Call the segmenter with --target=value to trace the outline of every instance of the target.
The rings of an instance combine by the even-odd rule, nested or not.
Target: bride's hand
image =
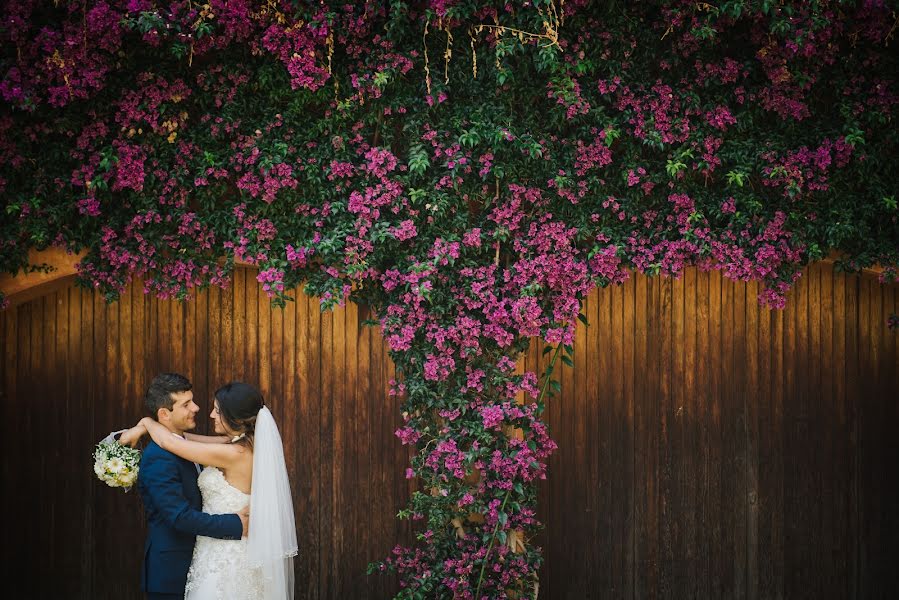
[[[248,537],[249,523],[249,505],[247,505],[237,513],[242,523],[243,528],[242,537]]]
[[[122,433],[118,440],[121,445],[127,445],[133,448],[136,447],[142,437],[147,434],[147,430],[143,424],[140,421],[136,426],[129,429]]]

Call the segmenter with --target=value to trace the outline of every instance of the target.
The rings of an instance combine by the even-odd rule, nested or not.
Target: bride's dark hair
[[[244,438],[236,443],[243,443],[252,449],[257,415],[264,404],[263,396],[257,388],[249,384],[241,382],[231,382],[218,389],[215,393],[215,397],[218,402],[218,411],[221,418],[230,430],[245,434]]]

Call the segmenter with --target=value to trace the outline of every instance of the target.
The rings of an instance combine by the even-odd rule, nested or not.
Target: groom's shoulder
[[[151,461],[160,460],[166,461],[170,460],[174,461],[176,457],[171,453],[165,450],[155,443],[151,441],[142,452],[142,462],[149,460]]]

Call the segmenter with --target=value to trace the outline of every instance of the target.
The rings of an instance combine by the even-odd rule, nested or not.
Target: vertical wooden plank
[[[277,365],[276,372],[281,372],[281,395],[283,399],[284,407],[281,425],[285,435],[290,439],[290,444],[285,443],[285,449],[295,449],[284,453],[294,492],[295,515],[299,523],[299,504],[305,501],[299,495],[300,485],[299,481],[300,475],[296,449],[299,445],[301,426],[298,416],[302,399],[299,395],[299,377],[297,365],[299,338],[302,332],[298,330],[297,322],[299,301],[302,300],[302,293],[298,291],[294,294],[301,297],[297,301],[289,302],[281,312],[280,347],[281,357],[277,363],[273,356],[273,364]],[[302,559],[308,561],[308,556]]]
[[[847,353],[845,368],[847,416],[848,420],[847,427],[850,432],[850,470],[849,477],[851,482],[848,519],[853,533],[852,546],[852,584],[851,597],[856,599],[869,597],[864,558],[864,503],[862,457],[863,444],[861,439],[862,403],[859,387],[861,357],[859,287],[859,277],[854,275],[842,275],[845,291],[845,346]]]
[[[869,324],[870,305],[867,281],[860,275],[855,277],[856,327],[857,360],[851,384],[857,386],[858,409],[856,430],[858,442],[857,468],[858,472],[858,486],[857,490],[858,512],[857,518],[859,535],[858,560],[860,576],[858,598],[875,597],[879,587],[870,575],[877,564],[877,532],[872,530],[876,525],[876,515],[872,515],[871,498],[871,460],[876,460],[876,456],[872,456],[871,445],[872,440],[870,424],[872,417],[871,387],[869,381],[868,366],[872,361],[872,349]]]
[[[717,271],[710,274],[710,325],[712,333],[712,344],[708,351],[714,357],[709,366],[712,371],[711,395],[704,447],[709,465],[708,478],[711,502],[707,506],[707,521],[712,523],[712,549],[710,567],[713,579],[713,594],[718,594],[722,597],[731,597],[736,593],[733,548],[733,530],[735,526],[732,483],[733,449],[730,438],[732,434],[730,418],[731,387],[734,375],[731,371],[732,349],[728,341],[733,333],[731,293],[731,284]]]
[[[682,521],[689,510],[684,501],[683,482],[687,475],[688,464],[683,454],[683,388],[684,354],[683,350],[684,330],[684,304],[683,273],[675,277],[666,277],[668,319],[664,323],[667,329],[664,353],[668,364],[668,384],[666,416],[667,433],[666,452],[669,469],[668,489],[666,502],[670,512],[677,515],[670,527],[670,542],[673,556],[671,572],[673,589],[681,596],[688,595],[691,585],[690,569],[691,549],[687,544]]]
[[[3,457],[0,461],[0,475],[5,483],[14,481],[13,461],[9,459],[13,454],[14,445],[13,426],[13,404],[18,397],[16,387],[16,372],[20,368],[17,350],[18,346],[18,330],[17,326],[18,307],[0,310],[0,326],[2,333],[0,341],[3,352],[3,359],[0,364],[0,412],[2,419],[0,426],[0,451]],[[3,544],[0,550],[0,561],[14,569],[18,566],[18,560],[12,544]],[[15,495],[3,494],[0,504],[4,513],[9,513],[15,510]],[[14,527],[10,527],[8,533],[14,533]]]
[[[656,477],[658,488],[658,519],[657,526],[659,549],[659,595],[663,597],[680,596],[683,592],[681,586],[682,578],[674,559],[678,555],[675,521],[680,510],[674,490],[678,467],[677,457],[671,452],[676,445],[672,430],[676,409],[673,404],[671,375],[673,342],[672,337],[672,278],[661,276],[653,280],[652,306],[650,315],[652,348],[649,363],[658,369],[652,378],[656,384],[655,393],[658,423],[657,444],[658,459]]]
[[[882,341],[885,350],[881,368],[884,388],[883,401],[887,410],[887,416],[884,420],[885,436],[882,442],[888,450],[884,459],[885,468],[880,473],[893,473],[895,465],[899,463],[899,444],[895,443],[893,424],[899,422],[899,404],[896,400],[899,396],[899,331],[889,329],[885,324],[890,314],[899,314],[899,283],[895,282],[883,288],[881,323]],[[889,590],[899,589],[899,574],[889,561],[886,563],[888,575],[885,588]],[[890,552],[899,545],[899,523],[891,518],[890,543],[886,552]],[[899,481],[894,477],[887,477],[890,484],[889,491],[893,506],[899,505]]]
[[[248,342],[247,338],[248,320],[248,313],[246,289],[247,268],[235,269],[231,296],[233,304],[233,318],[231,336],[226,345],[229,351],[226,357],[228,362],[223,365],[230,375],[229,380],[234,380],[252,382],[253,378],[248,365]]]
[[[188,316],[189,305],[182,301],[172,299],[163,301],[166,305],[166,313],[169,320],[168,324],[171,335],[169,341],[171,348],[171,355],[170,370],[185,374],[189,379],[193,380],[192,364],[194,339],[188,337],[194,332],[188,330],[190,323]]]
[[[394,529],[395,516],[401,507],[401,500],[394,495],[397,486],[395,482],[404,480],[405,465],[395,459],[394,443],[399,443],[393,434],[396,428],[392,420],[399,412],[395,398],[389,396],[386,387],[385,366],[382,361],[386,346],[377,329],[371,326],[364,326],[365,334],[360,349],[360,359],[367,362],[367,395],[371,425],[368,435],[370,449],[369,464],[377,479],[374,484],[380,492],[372,494],[372,516],[377,518],[373,523],[372,533],[377,543],[371,549],[370,561],[385,559],[391,549],[390,540],[395,540]],[[383,575],[377,575],[370,578],[373,589],[372,596],[392,597],[394,578]],[[366,307],[366,318],[377,319],[371,307]],[[367,356],[363,351],[367,346]]]
[[[179,372],[186,374],[193,384],[194,396],[200,401],[203,390],[198,388],[198,382],[203,385],[203,374],[198,373],[198,356],[197,305],[193,299],[187,300],[173,300],[168,301],[173,304],[174,317],[182,323],[181,328],[183,332],[183,339],[181,345],[183,354],[176,364]],[[195,420],[200,432],[206,431],[208,423],[207,415],[201,412],[197,414]]]
[[[79,353],[81,364],[92,367],[80,369],[78,379],[81,389],[76,408],[84,414],[90,412],[94,406],[95,392],[95,383],[100,367],[96,362],[102,357],[96,350],[95,338],[96,334],[96,322],[94,318],[94,309],[93,292],[80,290],[80,317],[83,332],[79,339]],[[80,579],[86,582],[83,593],[97,594],[99,590],[98,580],[94,578],[95,567],[95,557],[97,553],[97,535],[96,531],[99,527],[97,520],[100,513],[95,507],[97,493],[101,484],[93,480],[86,488],[86,493],[81,507],[82,539],[82,548],[80,568]],[[94,443],[100,439],[96,437],[98,419],[90,419],[87,428]]]
[[[355,568],[358,573],[358,589],[370,594],[371,586],[370,578],[366,574],[367,566],[374,556],[374,521],[382,516],[370,514],[374,499],[372,491],[378,483],[378,475],[376,471],[387,468],[386,464],[373,463],[370,431],[372,420],[369,407],[368,388],[368,357],[369,351],[368,340],[364,339],[368,333],[361,323],[367,311],[366,307],[348,303],[348,315],[346,323],[347,333],[354,341],[353,353],[349,358],[353,363],[353,379],[350,390],[355,413],[350,419],[350,430],[354,477],[357,482],[364,482],[365,488],[354,515],[353,526],[354,531],[363,531],[364,535],[357,549]],[[383,462],[383,454],[378,457]]]
[[[321,380],[322,360],[322,343],[321,318],[316,300],[300,294],[297,299],[296,371],[299,401],[298,421],[300,426],[295,460],[299,468],[298,486],[299,496],[297,516],[299,524],[298,541],[307,551],[307,558],[301,561],[297,571],[297,581],[301,582],[298,597],[310,600],[325,598],[322,587],[324,559],[329,548],[322,547],[326,541],[324,532],[328,531],[321,500],[325,472],[323,468],[321,436],[321,407],[326,402]]]
[[[589,417],[588,410],[586,383],[587,370],[578,367],[586,357],[586,335],[582,328],[577,328],[572,346],[573,351],[572,356],[573,366],[562,365],[569,377],[570,388],[566,391],[563,387],[563,395],[569,399],[569,414],[575,414],[573,432],[576,447],[575,460],[585,467],[584,471],[589,473],[590,463],[595,458],[592,453],[594,446],[591,442],[594,438],[593,433],[588,435],[587,422]],[[587,549],[599,533],[597,519],[590,503],[595,487],[586,485],[581,487],[574,499],[576,512],[583,516],[577,520],[582,526],[575,528],[580,547],[585,549],[571,564],[580,566],[581,572],[590,575],[581,578],[585,586],[601,584],[602,572],[597,571],[593,553]],[[604,399],[600,399],[598,408],[609,408]]]
[[[748,598],[748,570],[750,559],[750,535],[748,528],[751,519],[752,469],[753,458],[749,444],[749,400],[744,392],[746,379],[755,377],[749,345],[754,343],[747,329],[745,305],[746,284],[728,279],[723,279],[727,290],[725,311],[731,324],[730,334],[725,333],[722,339],[723,350],[728,356],[729,384],[726,389],[725,408],[725,437],[722,446],[723,452],[734,457],[729,466],[725,460],[725,470],[722,474],[729,504],[734,507],[731,516],[723,511],[721,518],[731,518],[733,525],[729,528],[728,541],[733,550],[733,564],[732,598]]]
[[[772,480],[773,484],[771,510],[771,532],[773,543],[769,550],[773,573],[772,585],[777,599],[787,597],[787,564],[786,545],[787,541],[786,518],[786,487],[787,479],[786,460],[784,448],[788,429],[786,410],[786,403],[790,393],[787,389],[787,359],[792,360],[792,352],[787,349],[792,338],[788,335],[787,316],[784,310],[772,310],[773,321],[776,334],[773,339],[776,345],[774,349],[775,362],[774,367],[775,373],[772,378],[773,430],[774,434],[770,440],[774,447],[772,451]]]
[[[817,326],[820,330],[819,352],[817,360],[817,394],[825,406],[821,421],[825,436],[823,448],[825,461],[822,465],[823,483],[823,492],[830,495],[830,501],[824,505],[823,516],[827,524],[825,543],[828,547],[840,549],[834,554],[834,563],[830,573],[829,589],[847,599],[850,594],[849,566],[850,562],[850,547],[846,531],[850,482],[847,477],[848,432],[846,428],[845,409],[834,375],[846,356],[839,346],[838,325],[842,317],[835,312],[835,298],[836,284],[832,265],[820,264],[816,266],[820,283],[818,297],[820,320]]]
[[[578,347],[575,358],[575,371],[585,374],[581,393],[585,400],[584,406],[587,436],[586,447],[590,449],[589,460],[585,470],[587,474],[587,518],[591,525],[590,537],[595,541],[586,547],[588,573],[592,572],[596,582],[589,586],[604,593],[614,594],[620,587],[618,579],[622,572],[615,569],[613,549],[621,528],[620,519],[614,518],[621,513],[618,503],[613,502],[613,489],[616,479],[612,474],[612,455],[617,428],[612,424],[619,418],[611,368],[614,351],[613,343],[611,303],[613,289],[599,288],[593,290],[585,300],[582,311],[590,326],[578,325],[579,334],[584,340],[583,348]]]
[[[96,434],[102,432],[104,436],[109,430],[109,419],[105,412],[107,404],[106,375],[114,368],[109,358],[107,335],[112,322],[107,307],[97,293],[93,293],[88,300],[92,307],[91,315],[93,356],[88,368],[92,372],[90,392],[85,409],[95,411],[94,425]],[[102,525],[109,522],[108,499],[107,489],[98,482],[94,487],[96,491],[92,503],[94,512],[92,525],[94,529],[94,556],[101,557],[111,552],[108,542],[108,529]],[[109,561],[97,560],[92,562],[91,578],[99,582],[112,569],[119,568],[116,555]],[[95,435],[95,442],[101,438]]]
[[[779,480],[772,459],[772,449],[776,448],[780,435],[779,425],[774,419],[774,409],[773,395],[780,386],[780,382],[776,377],[776,367],[777,355],[781,352],[779,332],[774,319],[775,312],[758,304],[758,295],[764,287],[758,283],[753,283],[747,296],[747,312],[757,314],[758,326],[757,342],[758,364],[757,385],[752,403],[757,407],[755,432],[750,427],[750,443],[754,444],[758,458],[757,472],[757,494],[758,554],[761,558],[758,565],[757,597],[778,598],[775,590],[772,552],[777,541],[773,535],[771,515],[777,510],[774,491]]]
[[[226,382],[222,369],[222,357],[224,350],[224,340],[226,324],[230,319],[230,315],[224,314],[223,303],[223,296],[230,293],[230,291],[219,287],[211,287],[203,294],[206,298],[207,326],[207,346],[209,350],[206,363],[207,375],[207,415],[211,410],[215,391]],[[211,431],[211,423],[206,430]]]
[[[346,309],[337,307],[333,310],[332,327],[332,346],[328,368],[333,400],[330,417],[331,443],[331,488],[330,497],[332,546],[331,563],[331,574],[333,578],[333,594],[337,597],[347,597],[347,576],[350,566],[347,560],[348,541],[352,539],[353,532],[349,531],[349,524],[347,520],[352,509],[346,504],[343,491],[348,463],[347,448],[347,424],[344,416],[351,414],[352,408],[348,402],[348,342],[346,332]]]
[[[13,341],[14,348],[12,352],[16,366],[12,386],[17,398],[32,398],[33,394],[32,384],[33,376],[32,344],[34,343],[32,329],[32,314],[35,302],[25,304],[15,307],[15,327],[16,337]],[[4,460],[4,464],[8,467],[9,481],[16,481],[30,488],[34,485],[31,478],[30,465],[18,461]],[[5,422],[10,432],[21,431],[29,431],[26,424],[28,411],[10,410],[6,413],[8,418]],[[11,513],[19,515],[30,514],[28,494],[3,494],[10,498]],[[9,519],[9,539],[27,539],[27,519]],[[24,572],[33,556],[26,552],[12,552],[12,564],[15,570]],[[10,453],[5,456],[15,456],[14,448],[10,448]]]
[[[742,398],[742,443],[745,460],[743,489],[746,506],[746,539],[745,596],[750,599],[759,598],[759,499],[760,495],[759,482],[759,413],[761,400],[760,395],[765,386],[766,376],[762,371],[760,355],[768,349],[760,350],[760,319],[759,308],[756,301],[757,293],[757,283],[751,282],[739,285],[742,292],[737,309],[745,314],[745,350],[744,354],[745,374],[738,389],[739,394]],[[737,363],[735,368],[740,369],[741,365]]]
[[[333,450],[333,410],[337,400],[334,388],[333,375],[337,369],[334,342],[334,311],[328,311],[321,314],[321,353],[324,360],[321,366],[321,397],[320,444],[319,462],[321,466],[319,497],[320,507],[319,517],[320,578],[320,592],[322,597],[329,598],[334,596],[337,573],[335,569],[337,560],[335,539],[339,534],[339,529],[334,522],[333,490],[334,484],[333,465],[335,461]]]
[[[32,320],[32,332],[39,332],[39,342],[32,345],[32,351],[36,350],[34,366],[35,383],[30,412],[30,422],[27,427],[27,431],[35,431],[42,427],[52,426],[56,419],[54,414],[58,372],[55,368],[55,358],[53,344],[56,339],[56,307],[53,296],[49,295],[41,297],[37,302],[38,310],[31,313],[37,320]],[[30,538],[37,541],[37,547],[47,549],[43,559],[52,563],[54,559],[54,535],[57,525],[53,501],[56,477],[45,477],[58,463],[58,449],[48,449],[39,453],[39,471],[35,474],[38,484],[31,491],[37,491],[37,501],[32,504],[32,511],[36,503],[39,514],[45,521]],[[58,592],[53,581],[42,578],[39,587],[45,594],[50,595]]]
[[[210,415],[212,408],[212,395],[214,391],[210,389],[213,384],[210,380],[209,366],[210,346],[210,330],[214,327],[209,324],[208,315],[209,289],[202,292],[194,293],[188,303],[188,316],[190,323],[188,329],[188,341],[193,347],[190,365],[192,376],[194,400],[200,409],[196,417],[197,425],[195,431],[202,434],[213,434],[213,427]]]
[[[643,376],[641,365],[650,364],[650,334],[648,326],[651,283],[646,277],[639,275],[635,277],[634,291],[635,295],[635,361],[632,367],[635,379],[635,458],[634,463],[636,508],[635,513],[635,597],[658,597],[659,592],[658,513],[658,492],[656,482],[658,463],[657,395],[650,379]]]
[[[856,574],[854,570],[855,546],[853,520],[854,470],[853,457],[855,449],[852,433],[852,412],[846,396],[847,365],[853,358],[855,351],[847,346],[847,322],[855,317],[847,313],[847,276],[835,272],[830,264],[826,268],[830,284],[829,299],[831,342],[824,385],[830,387],[833,404],[833,419],[838,432],[839,448],[835,455],[832,473],[840,488],[838,499],[833,511],[834,516],[838,521],[838,534],[836,542],[845,554],[845,560],[841,566],[845,598],[854,597]]]
[[[860,290],[860,374],[862,381],[861,391],[863,395],[861,432],[864,503],[862,529],[866,534],[863,547],[867,590],[867,597],[888,597],[895,589],[890,585],[895,578],[893,564],[880,558],[891,553],[894,546],[892,516],[895,506],[894,483],[882,475],[890,470],[890,460],[896,454],[895,443],[888,445],[886,440],[895,438],[895,424],[889,421],[893,411],[888,407],[883,379],[880,375],[886,355],[883,337],[886,315],[883,310],[880,286],[873,277],[863,275]],[[895,404],[896,393],[893,389],[890,404]]]
[[[260,379],[260,326],[258,306],[258,298],[260,291],[257,279],[257,269],[243,269],[244,283],[242,308],[245,313],[242,332],[242,363],[241,367],[244,373],[245,380],[258,386]]]
[[[118,352],[117,357],[118,371],[110,374],[115,380],[115,395],[111,398],[111,402],[117,410],[112,428],[117,429],[133,426],[142,416],[136,409],[130,392],[134,381],[135,361],[133,351],[135,329],[134,324],[134,305],[137,300],[135,286],[130,285],[117,303],[119,308],[118,332]]]
[[[140,406],[136,404],[130,392],[134,378],[135,367],[133,350],[134,338],[134,305],[138,292],[135,285],[129,285],[117,303],[119,309],[117,326],[113,334],[117,336],[117,370],[106,373],[106,377],[114,380],[114,395],[108,400],[114,409],[114,419],[110,427],[111,431],[133,426],[143,415]],[[141,509],[129,494],[116,494],[116,520],[130,530],[142,520]],[[133,581],[140,576],[140,553],[132,552],[126,553],[122,552],[123,563],[119,578],[122,582],[121,595],[128,594],[128,580]]]
[[[722,380],[723,353],[722,292],[722,283],[720,272],[709,272],[708,277],[708,311],[709,335],[706,350],[709,359],[706,363],[707,377],[707,391],[704,395],[702,433],[700,437],[703,460],[702,480],[705,488],[702,509],[704,522],[709,523],[707,538],[706,571],[709,575],[710,595],[720,597],[728,597],[728,583],[731,579],[732,566],[724,539],[724,529],[727,525],[721,522],[723,492],[721,483],[722,461],[721,407],[723,390],[727,380]]]
[[[578,421],[583,421],[575,371],[563,362],[564,347],[560,352],[554,368],[554,377],[561,383],[561,391],[548,401],[555,404],[554,421],[559,447],[554,456],[556,462],[550,465],[550,473],[568,473],[572,465],[584,465],[584,442]],[[555,503],[560,512],[556,513],[556,526],[563,532],[563,536],[569,543],[557,544],[557,561],[561,560],[566,593],[573,597],[585,597],[588,580],[584,570],[584,552],[580,549],[584,547],[586,538],[584,523],[584,495],[582,489],[573,489],[566,494],[556,493]],[[563,574],[557,571],[556,578]],[[578,572],[581,576],[575,577]]]
[[[616,304],[620,307],[619,312],[621,316],[620,331],[622,343],[622,350],[618,370],[626,418],[622,443],[620,463],[624,474],[624,490],[622,500],[626,507],[624,538],[620,546],[624,551],[625,562],[624,567],[625,580],[622,595],[626,598],[636,598],[638,589],[637,580],[639,571],[638,565],[637,518],[637,487],[638,475],[636,457],[636,404],[638,400],[636,393],[637,370],[636,297],[636,280],[632,275],[627,281],[616,289]]]
[[[809,459],[812,476],[810,484],[815,496],[824,497],[830,496],[829,501],[819,503],[815,510],[817,523],[812,523],[809,540],[815,549],[832,548],[833,530],[835,524],[828,520],[828,512],[838,492],[832,488],[833,481],[829,476],[833,461],[832,457],[834,428],[833,423],[834,418],[829,386],[823,388],[821,384],[823,363],[828,359],[824,349],[824,325],[822,280],[823,270],[820,263],[808,266],[808,318],[809,350],[805,381],[806,397],[809,404],[810,445]],[[821,555],[814,568],[821,593],[836,593],[840,588],[840,583],[836,578],[840,551],[825,552],[817,550]]]
[[[66,427],[66,422],[77,414],[77,396],[82,391],[76,386],[81,359],[78,353],[78,339],[81,332],[80,313],[80,296],[74,288],[60,291],[58,313],[59,320],[57,341],[62,353],[61,366],[65,379],[65,387],[57,391],[64,397],[58,399],[58,423],[61,427],[59,437],[67,449],[82,449],[86,452],[63,452],[60,468],[65,475],[60,493],[61,498],[84,498],[87,494],[86,487],[94,482],[90,478],[75,476],[84,460],[90,461],[91,448],[82,440],[89,439],[82,428]],[[71,597],[78,597],[77,575],[79,571],[82,551],[80,536],[82,527],[79,502],[60,502],[62,528],[59,539],[71,540],[59,566],[60,571],[68,574],[64,593]],[[7,399],[3,398],[2,402],[6,405]]]
[[[685,270],[682,281],[682,293],[678,295],[681,306],[682,327],[676,337],[679,348],[678,366],[681,378],[677,406],[677,420],[680,439],[678,449],[681,465],[679,486],[682,510],[682,529],[681,534],[684,568],[686,578],[684,592],[691,597],[698,597],[698,584],[704,577],[701,560],[700,532],[704,525],[699,519],[699,496],[698,491],[700,476],[698,459],[699,455],[699,422],[701,417],[696,410],[695,398],[697,394],[697,372],[701,367],[701,361],[697,358],[698,304],[701,298],[696,288],[702,276],[694,266]]]
[[[273,377],[272,372],[272,340],[273,334],[272,329],[275,316],[273,311],[281,309],[273,309],[269,299],[254,276],[249,282],[254,293],[249,295],[250,303],[256,305],[256,318],[250,322],[251,329],[256,330],[257,346],[256,353],[250,356],[251,362],[256,362],[257,375],[255,380],[263,392],[265,398],[272,398],[278,407],[276,396],[281,392],[272,388]]]
[[[143,395],[150,380],[150,369],[151,343],[148,311],[150,304],[148,295],[144,293],[142,282],[132,282],[131,331],[130,339],[132,371],[123,391],[128,403],[130,416],[136,421],[146,415],[143,399]],[[142,522],[143,518],[142,509],[138,507],[137,512]]]
[[[886,414],[882,422],[883,437],[880,442],[885,448],[881,475],[895,473],[895,465],[899,464],[899,445],[895,441],[895,425],[899,420],[899,350],[899,331],[891,330],[885,325],[891,313],[899,314],[899,282],[882,286],[881,292],[882,298],[880,321],[881,341],[883,352],[880,367],[881,395]],[[892,561],[883,561],[886,573],[884,584],[886,590],[899,590],[899,573],[893,566]],[[894,518],[887,521],[890,526],[888,541],[882,556],[888,556],[899,544],[899,524]],[[886,507],[899,505],[899,482],[896,477],[887,476],[889,500],[884,501]]]
[[[810,475],[803,467],[802,461],[810,441],[808,433],[810,417],[805,397],[804,381],[807,375],[808,331],[807,327],[808,307],[808,279],[806,273],[792,291],[785,312],[786,329],[784,403],[786,437],[784,446],[785,468],[785,507],[784,517],[787,539],[798,542],[787,545],[785,593],[790,598],[807,592],[807,585],[814,586],[814,582],[803,583],[810,573],[813,548],[809,547],[808,528],[810,517],[806,511],[813,511],[815,507],[807,506],[806,499],[811,495]]]
[[[717,306],[720,296],[720,290],[712,285],[713,281],[717,281],[718,274],[706,271],[701,273],[697,292],[699,313],[697,320],[699,324],[697,339],[698,346],[704,353],[705,359],[702,374],[703,378],[696,395],[696,414],[700,424],[696,433],[698,468],[697,472],[700,489],[698,506],[700,522],[710,524],[704,528],[700,537],[701,550],[699,560],[702,572],[707,574],[700,583],[700,597],[707,597],[712,594],[720,593],[719,576],[711,571],[716,566],[712,563],[718,551],[715,538],[714,515],[710,513],[709,506],[718,501],[714,496],[715,491],[710,482],[709,433],[717,390],[715,386],[715,361],[719,355],[715,342],[717,338],[717,324],[712,322],[712,309]]]
[[[362,505],[357,509],[354,529],[366,531],[367,538],[360,557],[361,589],[371,589],[372,579],[364,574],[368,564],[381,558],[379,545],[382,539],[378,537],[379,525],[389,514],[393,519],[396,513],[385,510],[376,513],[371,510],[387,489],[386,482],[387,472],[394,472],[394,465],[387,461],[387,456],[373,438],[372,428],[376,420],[374,410],[377,405],[372,402],[373,396],[371,383],[374,376],[370,359],[372,334],[371,327],[362,324],[369,315],[368,306],[354,306],[354,318],[347,323],[356,325],[350,333],[357,339],[355,379],[353,390],[357,414],[353,419],[353,437],[355,441],[357,478],[361,481],[368,480]]]

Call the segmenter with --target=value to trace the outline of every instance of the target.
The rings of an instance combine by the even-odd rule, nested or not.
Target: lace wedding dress
[[[186,584],[186,600],[253,600],[264,597],[264,587],[262,569],[251,565],[248,556],[248,538],[227,541],[198,535]],[[203,512],[214,514],[236,513],[249,504],[251,496],[242,492],[227,482],[222,471],[215,467],[206,467],[198,477],[198,483],[203,499]]]

